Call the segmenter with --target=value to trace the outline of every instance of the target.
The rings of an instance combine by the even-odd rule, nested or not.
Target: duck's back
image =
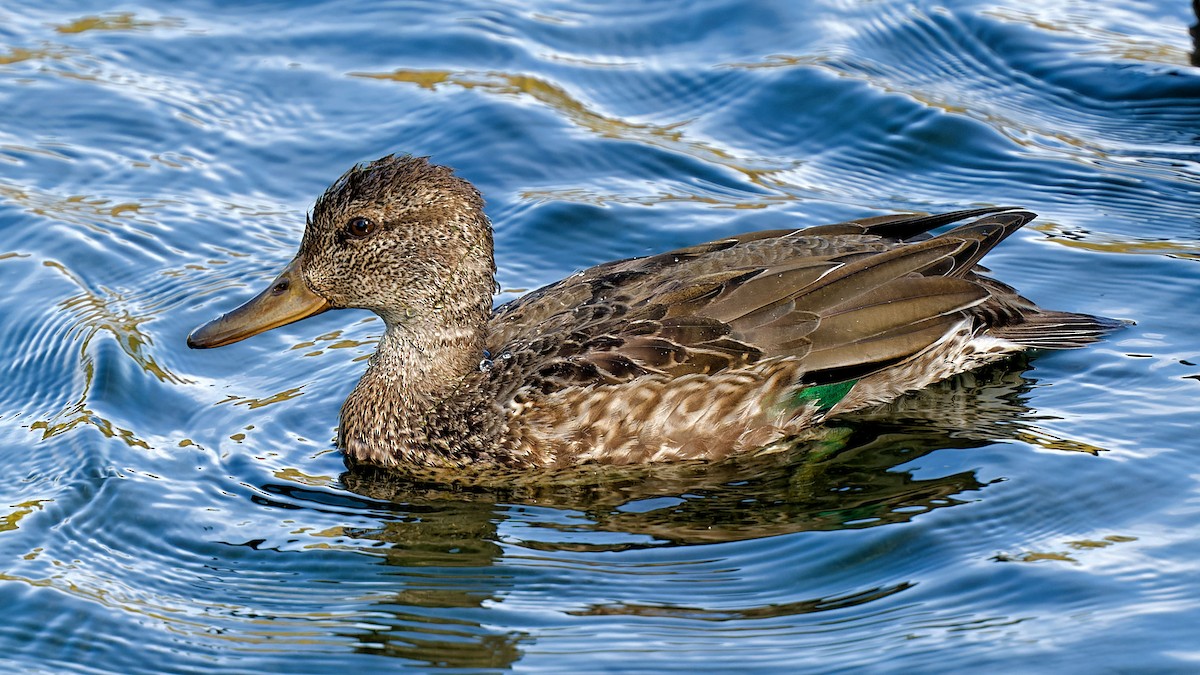
[[[615,463],[716,456],[777,440],[834,412],[875,404],[1026,347],[1071,348],[1094,342],[1116,324],[1096,317],[1041,310],[1006,286],[972,271],[983,254],[1035,216],[1028,212],[984,209],[923,217],[891,216],[804,229],[754,232],[653,256],[606,263],[579,273],[498,308],[491,319],[487,344],[492,358],[502,360],[497,395],[508,411],[511,437],[558,463],[590,459]],[[928,230],[981,214],[985,217],[931,238]]]

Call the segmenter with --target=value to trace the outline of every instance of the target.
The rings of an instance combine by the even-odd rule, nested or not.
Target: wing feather
[[[639,259],[618,261],[591,268],[495,310],[487,349],[521,354],[517,367],[539,374],[546,389],[595,382],[624,382],[652,372],[674,376],[741,367],[767,357],[800,358],[809,381],[868,373],[917,354],[974,316],[993,317],[1001,324],[991,332],[1031,346],[1057,346],[1082,344],[1097,333],[1096,324],[1059,313],[1024,327],[1021,318],[1041,311],[1003,285],[976,274],[978,262],[992,247],[1033,218],[1031,213],[995,207],[928,216],[884,216],[800,230],[777,230],[754,232]],[[936,236],[927,235],[931,229],[976,216],[982,217]]]

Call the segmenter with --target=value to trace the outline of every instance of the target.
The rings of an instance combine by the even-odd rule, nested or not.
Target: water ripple
[[[24,672],[327,672],[342,669],[811,671],[1195,669],[1198,486],[1192,443],[1200,360],[1191,308],[1200,276],[1198,72],[1188,62],[1187,3],[856,2],[513,3],[416,1],[364,6],[330,0],[288,7],[6,6],[1,9],[0,250],[0,341],[5,353],[0,425],[6,482],[0,485],[0,603],[12,611],[0,634],[6,667]],[[783,451],[719,464],[492,476],[479,484],[346,470],[332,442],[340,404],[362,371],[383,326],[368,313],[334,312],[213,352],[186,349],[187,331],[256,293],[294,253],[311,200],[348,165],[391,152],[430,154],[482,188],[495,229],[504,300],[603,260],[664,250],[757,228],[797,227],[881,213],[1015,203],[1042,215],[987,258],[994,273],[1045,305],[1137,321],[1095,349],[1042,355],[954,379],[881,409],[845,418]]]

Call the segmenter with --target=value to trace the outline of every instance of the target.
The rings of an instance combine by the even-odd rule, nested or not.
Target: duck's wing
[[[971,278],[970,270],[989,249],[1035,216],[1027,212],[986,209],[923,217],[886,217],[807,229],[756,232],[644,258],[619,261],[592,268],[499,308],[492,319],[489,350],[516,358],[522,368],[552,386],[622,382],[646,374],[710,373],[780,356],[801,359],[808,382],[831,382],[857,377],[912,356],[956,328],[969,310],[990,299],[989,288]],[[928,230],[969,216],[993,214],[934,237],[923,236]]]

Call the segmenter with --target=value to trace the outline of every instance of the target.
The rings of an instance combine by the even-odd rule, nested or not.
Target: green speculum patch
[[[791,396],[791,402],[796,408],[809,403],[815,403],[820,411],[825,412],[831,409],[846,396],[859,380],[855,379],[842,382],[811,386],[800,389]]]

